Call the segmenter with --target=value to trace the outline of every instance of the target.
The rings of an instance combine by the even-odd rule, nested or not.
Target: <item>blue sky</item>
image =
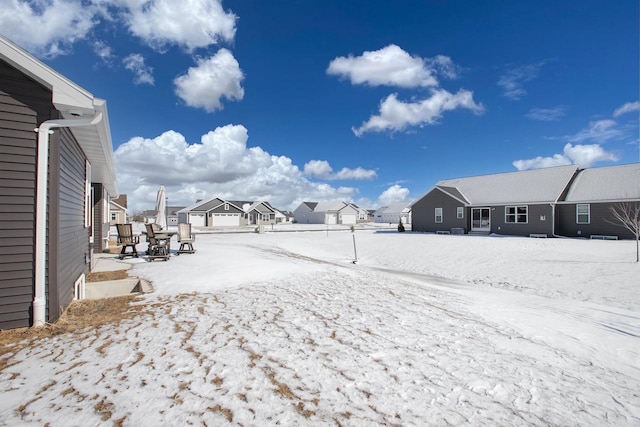
[[[233,200],[267,200],[280,209],[294,209],[303,201],[346,200],[367,208],[418,198],[442,179],[569,164],[592,167],[639,162],[639,7],[637,1],[463,1],[293,0],[287,1],[141,0],[2,0],[0,32],[94,95],[107,100],[119,191],[128,195],[130,211],[153,208],[158,187],[166,186],[170,205],[189,205],[199,199],[217,196]]]

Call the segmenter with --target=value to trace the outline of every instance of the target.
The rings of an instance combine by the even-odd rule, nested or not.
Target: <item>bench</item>
[[[451,234],[450,231],[442,230],[438,231],[436,231],[436,234],[444,235],[448,235]]]
[[[533,233],[528,236],[531,238],[546,238],[548,237],[547,234],[539,233]]]
[[[590,239],[607,240],[618,240],[618,236],[610,235],[592,235],[591,234]]]

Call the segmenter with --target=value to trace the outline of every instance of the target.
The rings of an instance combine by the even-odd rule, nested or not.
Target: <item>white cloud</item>
[[[153,68],[145,64],[145,58],[140,54],[131,54],[123,59],[123,63],[126,69],[132,71],[134,74],[134,84],[147,84],[154,85]]]
[[[589,127],[581,130],[581,131],[574,135],[566,137],[569,142],[576,143],[581,143],[585,141],[591,141],[599,143],[605,142],[609,140],[623,137],[623,132],[618,129],[616,120],[605,119],[592,122],[590,122]]]
[[[396,45],[392,44],[377,51],[365,51],[361,56],[355,57],[351,54],[347,57],[338,57],[331,61],[327,70],[327,74],[349,78],[352,84],[367,84],[371,86],[387,85],[407,88],[422,87],[434,87],[439,85],[435,75],[435,67],[431,67],[420,57],[411,55]],[[433,62],[451,75],[454,66],[450,59],[445,57],[440,57]]]
[[[90,4],[84,4],[79,0],[45,0],[34,2],[28,2],[17,0],[4,0],[0,9],[0,32],[17,44],[38,56],[50,58],[68,53],[75,42],[85,38],[89,32],[98,22],[95,18],[96,9]]]
[[[120,2],[127,10],[125,17],[130,31],[149,45],[158,50],[163,50],[169,45],[181,45],[190,52],[196,49],[219,43],[222,40],[229,42],[235,38],[237,16],[224,10],[219,0],[182,0],[178,2],[171,0],[121,0]]]
[[[101,40],[97,40],[93,42],[93,49],[96,55],[105,63],[110,65],[112,61],[115,56],[111,47],[105,42]]]
[[[606,151],[599,144],[583,145],[574,145],[568,143],[564,146],[563,153],[554,155],[550,157],[538,157],[531,159],[514,161],[513,165],[519,170],[537,169],[547,167],[574,164],[584,167],[589,167],[597,162],[608,161],[617,161],[618,157],[614,154]]]
[[[637,102],[630,102],[626,103],[620,107],[615,110],[613,115],[614,117],[618,117],[621,115],[637,111],[640,111],[640,102],[636,101]]]
[[[181,133],[170,130],[153,139],[136,137],[121,145],[114,151],[114,159],[117,171],[119,189],[122,194],[127,194],[131,210],[152,209],[155,204],[155,195],[160,185],[165,185],[168,193],[169,204],[173,206],[187,206],[193,204],[196,200],[216,196],[232,199],[267,200],[280,209],[294,209],[305,200],[323,201],[328,200],[352,200],[358,193],[358,188],[342,186],[335,187],[325,183],[316,183],[309,181],[289,157],[271,155],[259,147],[247,147],[248,135],[247,129],[241,125],[225,125],[203,135],[199,143],[188,143]]]
[[[565,116],[566,112],[566,108],[563,106],[558,106],[550,108],[534,108],[529,111],[525,116],[533,120],[544,121],[557,121],[561,118]]]
[[[540,68],[545,62],[539,62],[541,63],[524,65],[506,70],[504,74],[498,79],[498,85],[503,88],[504,96],[512,100],[518,100],[524,96],[527,92],[524,88],[524,83],[531,81],[538,77]]]
[[[377,174],[375,170],[369,170],[359,167],[352,169],[346,167],[335,173],[334,174],[333,169],[327,161],[321,160],[310,160],[304,167],[304,174],[308,176],[326,180],[367,180],[375,178]]]
[[[473,92],[461,89],[455,95],[443,89],[433,89],[430,97],[420,101],[407,103],[398,100],[396,94],[392,94],[382,101],[379,108],[379,115],[372,116],[358,128],[352,129],[356,136],[361,136],[364,132],[402,131],[408,126],[421,126],[435,123],[442,116],[443,112],[461,108],[468,109],[479,115],[485,110],[482,104],[476,104],[473,100]]]
[[[380,195],[378,198],[378,206],[385,206],[391,204],[391,203],[407,201],[410,191],[406,188],[402,187],[396,184],[390,187],[382,193]]]
[[[206,59],[198,59],[196,67],[189,68],[186,74],[177,77],[174,81],[176,94],[189,106],[205,109],[208,113],[223,109],[221,101],[222,97],[232,101],[244,98],[244,90],[241,85],[244,76],[239,64],[230,51],[222,48],[214,56]]]
[[[428,58],[426,61],[438,74],[448,79],[455,79],[458,77],[461,68],[453,62],[451,58],[443,55],[438,55],[433,58]]]

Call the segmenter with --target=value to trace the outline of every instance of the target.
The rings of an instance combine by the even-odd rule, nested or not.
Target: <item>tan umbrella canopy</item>
[[[166,192],[164,186],[161,186],[158,191],[157,195],[156,204],[156,209],[157,213],[156,218],[156,224],[160,225],[163,229],[167,229],[166,206]]]

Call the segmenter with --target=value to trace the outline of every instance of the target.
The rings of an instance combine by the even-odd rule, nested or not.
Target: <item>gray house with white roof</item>
[[[640,203],[640,163],[624,165],[585,169],[577,175],[563,198],[557,203],[558,234],[569,237],[578,237],[596,235],[610,235],[622,238],[635,238],[630,232],[614,222],[611,213],[611,208],[622,203]]]
[[[343,201],[326,201],[324,202],[304,202],[294,210],[294,219],[296,223],[305,224],[356,224],[359,216],[359,210],[351,204]]]
[[[112,153],[112,146],[106,100],[98,98],[43,63],[4,37],[0,36],[0,186],[0,308],[0,330],[20,327],[37,326],[56,321],[72,300],[83,298],[85,278],[92,267],[92,254],[107,248],[110,228],[109,201],[118,196]]]
[[[610,223],[612,219],[610,208],[620,202],[640,203],[640,164],[632,164],[605,168],[581,169],[574,165],[463,178],[443,180],[412,205],[412,230],[429,232],[491,233],[522,236],[539,235],[550,236],[588,237],[592,235],[611,235],[628,238],[633,236],[622,227]]]

